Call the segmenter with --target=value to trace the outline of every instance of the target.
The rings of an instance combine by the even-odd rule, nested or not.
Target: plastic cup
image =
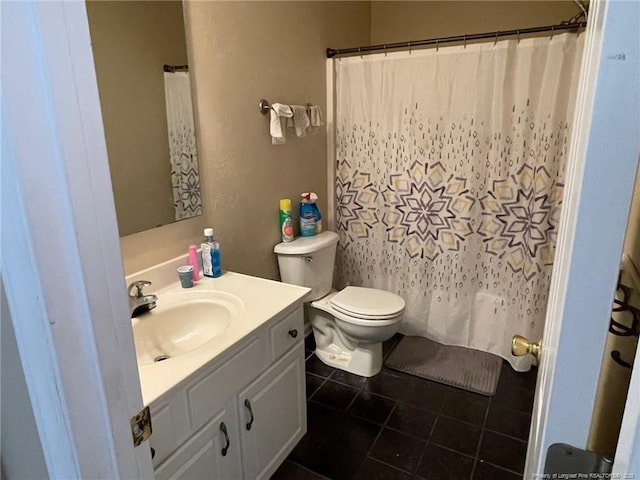
[[[180,266],[177,270],[182,287],[183,288],[190,288],[194,286],[193,279],[193,275],[194,267],[190,265],[185,266]]]

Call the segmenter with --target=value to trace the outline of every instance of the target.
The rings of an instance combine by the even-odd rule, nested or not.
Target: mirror
[[[202,214],[202,208],[193,112],[182,6],[182,1],[111,1],[89,0],[86,4],[113,188],[120,237]]]

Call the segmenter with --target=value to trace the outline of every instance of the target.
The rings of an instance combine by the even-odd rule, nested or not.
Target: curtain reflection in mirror
[[[164,71],[164,79],[166,107],[173,200],[175,212],[175,220],[179,220],[202,214],[202,208],[199,179],[194,121],[191,97],[189,71],[176,71],[170,72]]]

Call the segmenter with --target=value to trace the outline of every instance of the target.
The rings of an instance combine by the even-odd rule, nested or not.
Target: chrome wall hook
[[[266,99],[261,99],[259,103],[259,111],[264,115],[266,115],[269,111],[271,108],[270,104],[269,103]]]

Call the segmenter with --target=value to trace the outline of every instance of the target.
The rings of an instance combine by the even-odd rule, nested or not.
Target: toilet
[[[316,354],[324,364],[361,376],[368,377],[376,375],[382,369],[382,342],[390,338],[397,332],[405,306],[404,300],[394,293],[377,289],[349,286],[340,291],[332,290],[332,284],[338,235],[334,232],[324,232],[311,237],[298,237],[293,241],[276,245],[274,251],[277,255],[282,282],[308,287],[312,289],[307,298],[309,303],[308,314],[316,344]]]

